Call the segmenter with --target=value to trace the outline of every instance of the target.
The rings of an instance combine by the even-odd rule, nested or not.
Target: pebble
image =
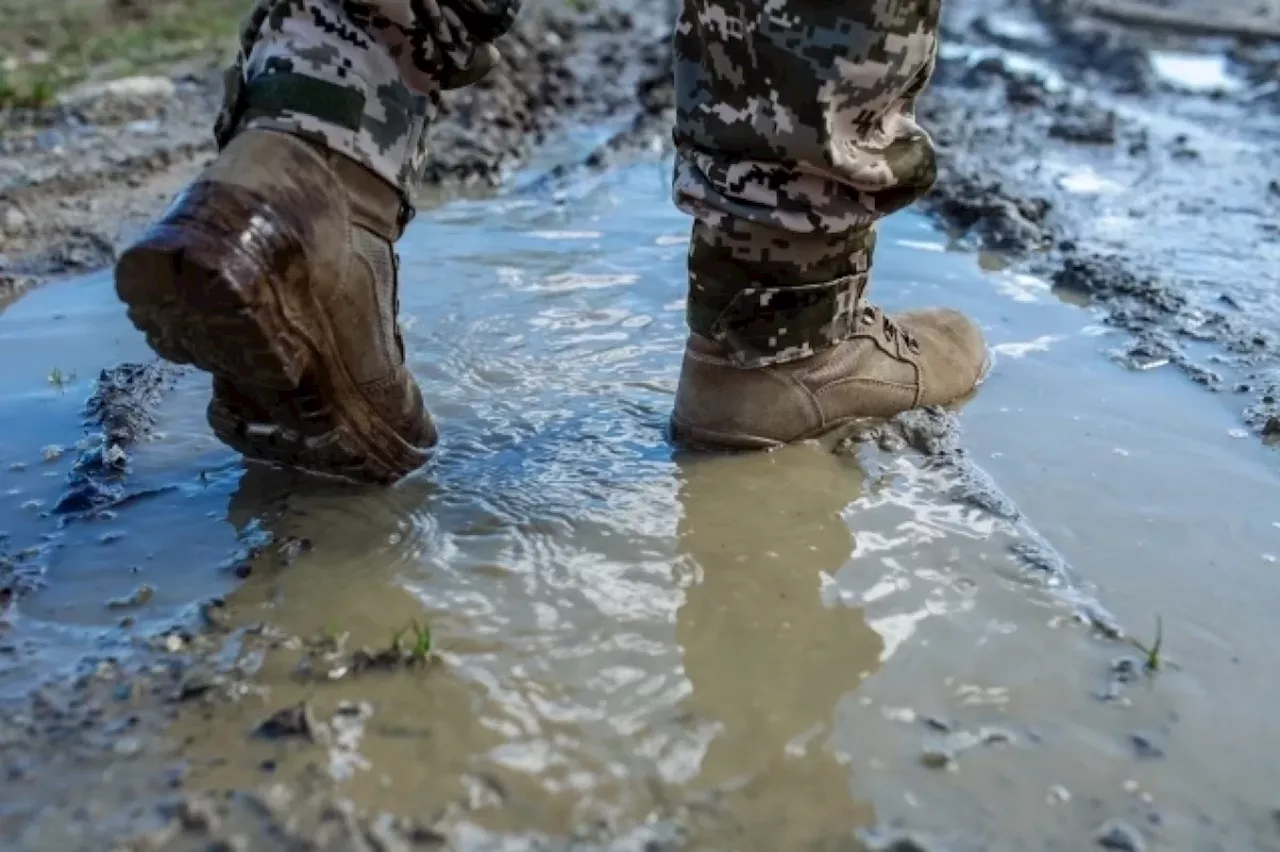
[[[915,722],[917,718],[916,712],[911,708],[898,708],[885,706],[881,708],[882,714],[887,720],[906,724],[910,724]]]
[[[1111,820],[1100,827],[1097,833],[1097,845],[1103,848],[1125,852],[1145,852],[1147,847],[1142,835],[1136,828],[1120,820]]]
[[[14,207],[11,207],[6,209],[0,218],[0,231],[9,235],[16,235],[23,231],[27,225],[28,219],[21,211]]]
[[[105,602],[106,609],[126,609],[146,606],[155,596],[155,588],[145,583],[136,587],[129,595],[110,599]]]
[[[1149,731],[1140,731],[1130,734],[1130,741],[1135,751],[1136,756],[1141,759],[1159,759],[1165,757],[1166,753],[1163,744],[1163,739],[1159,734]]]
[[[119,756],[130,757],[139,753],[142,749],[141,741],[135,737],[124,737],[115,742],[112,750]]]
[[[1070,801],[1072,797],[1070,791],[1062,785],[1052,785],[1049,789],[1048,798],[1049,804],[1065,803]]]

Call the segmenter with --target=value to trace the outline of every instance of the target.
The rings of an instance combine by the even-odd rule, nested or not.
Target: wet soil
[[[7,110],[0,118],[0,308],[43,279],[108,266],[121,244],[137,233],[213,155],[212,125],[221,104],[223,59],[190,60],[168,73],[89,83],[64,93],[51,108]],[[500,45],[503,61],[489,77],[469,89],[444,94],[439,101],[440,117],[430,130],[432,156],[422,184],[426,200],[468,191],[493,189],[546,138],[547,131],[570,122],[599,121],[622,111],[633,112],[636,77],[652,73],[666,61],[666,23],[653,9],[622,11],[605,6],[578,13],[552,0],[535,1]]]
[[[1266,440],[1275,433],[1280,356],[1280,199],[1274,176],[1280,172],[1275,70],[1280,44],[1274,41],[1233,42],[1190,36],[1177,29],[1132,30],[1073,11],[1073,4],[1043,0],[1032,5],[955,4],[937,77],[921,111],[942,146],[943,176],[926,204],[957,232],[987,249],[1025,261],[1024,267],[1051,280],[1057,289],[1105,308],[1108,321],[1132,335],[1115,357],[1137,370],[1171,365],[1212,391],[1233,396],[1245,427]],[[1274,24],[1280,17],[1275,5],[1262,3],[1253,19]],[[1213,18],[1194,4],[1183,4],[1202,19]]]
[[[1135,31],[1055,5],[1010,6],[952,3],[948,47],[922,113],[941,144],[944,174],[924,207],[947,231],[910,212],[886,223],[875,288],[888,307],[947,301],[980,319],[999,356],[990,382],[961,415],[926,410],[828,443],[754,457],[685,458],[662,439],[679,353],[685,221],[667,203],[670,65],[662,40],[614,15],[524,32],[537,72],[493,84],[511,104],[548,103],[531,135],[482,91],[449,114],[435,196],[471,195],[423,212],[404,242],[406,343],[447,439],[429,468],[397,490],[379,492],[241,464],[204,427],[205,380],[152,362],[99,273],[29,292],[0,315],[0,348],[24,355],[0,386],[0,836],[17,848],[365,848],[1280,849],[1272,734],[1273,569],[1280,549],[1276,454],[1265,444],[1276,401],[1276,134],[1268,43],[1205,43],[1177,29]],[[88,230],[112,246],[160,200],[102,180],[32,190],[24,204],[105,197]],[[41,259],[80,245],[56,229],[24,231],[11,282],[101,265],[111,252],[60,266]],[[1186,57],[1194,52],[1232,56],[1227,82]],[[175,187],[207,151],[164,170]],[[597,85],[603,66],[619,88]]]

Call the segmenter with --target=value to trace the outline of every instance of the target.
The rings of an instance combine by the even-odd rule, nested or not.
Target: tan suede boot
[[[373,482],[389,483],[422,466],[438,435],[408,368],[398,325],[398,260],[393,249],[408,216],[396,189],[351,160],[290,135],[250,130],[236,136],[156,224],[122,255],[116,267],[117,292],[155,352],[170,361],[193,364],[215,376],[209,420],[220,439],[250,457]]]
[[[979,328],[958,312],[938,309],[910,312],[891,318],[864,299],[876,240],[873,228],[834,235],[799,236],[753,222],[729,220],[712,225],[695,221],[690,251],[689,337],[672,418],[674,438],[691,444],[738,449],[762,449],[819,437],[861,418],[887,418],[912,408],[955,403],[973,391],[989,369],[988,351]]]
[[[743,367],[721,346],[696,334],[689,337],[678,388],[672,425],[678,439],[696,444],[739,449],[763,449],[821,436],[861,418],[887,418],[916,407],[952,404],[972,393],[985,375],[989,362],[981,331],[958,312],[940,309],[907,312],[891,318],[873,305],[863,303],[856,328],[845,342],[801,360],[754,368]]]

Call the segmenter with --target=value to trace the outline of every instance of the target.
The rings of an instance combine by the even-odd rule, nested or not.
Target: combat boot
[[[116,268],[116,288],[132,320],[158,355],[176,363],[190,363],[215,376],[208,420],[220,439],[249,457],[372,482],[389,483],[422,466],[438,435],[408,368],[398,321],[398,259],[393,248],[410,214],[396,189],[354,161],[289,134],[249,129],[237,135],[152,228],[122,254]]]
[[[850,236],[845,243],[830,248],[793,238],[770,245],[755,226],[738,225],[734,235],[696,233],[691,253],[690,335],[685,352],[672,419],[674,437],[690,444],[736,449],[763,449],[822,436],[862,418],[888,418],[913,408],[956,403],[968,396],[985,377],[990,361],[981,330],[961,313],[943,309],[918,310],[890,316],[864,298],[875,240],[871,230]],[[732,292],[724,285],[735,278],[740,282]]]

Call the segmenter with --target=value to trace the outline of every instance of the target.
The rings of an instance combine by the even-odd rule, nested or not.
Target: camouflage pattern
[[[932,73],[941,0],[684,0],[675,35],[677,103],[675,201],[695,218],[690,249],[689,323],[693,331],[725,344],[744,365],[764,365],[807,357],[848,337],[873,258],[875,220],[916,200],[935,180],[932,143],[913,118],[913,103]],[[438,90],[466,84],[482,75],[493,59],[491,42],[511,27],[521,0],[259,0],[243,26],[238,60],[228,73],[228,96],[215,132],[223,145],[243,126],[299,134],[359,161],[409,196],[426,163],[425,134]]]
[[[678,206],[695,217],[689,256],[689,325],[694,332],[723,343],[743,366],[760,366],[804,358],[847,339],[866,285],[873,252],[875,221],[919,198],[937,174],[932,143],[913,118],[914,102],[930,78],[936,57],[939,0],[685,0],[675,35],[678,150],[673,192]]]
[[[425,132],[438,91],[474,81],[494,61],[491,42],[510,29],[522,0],[258,0],[241,28],[239,53],[227,76],[227,96],[214,132],[223,147],[236,131],[247,128],[282,131],[305,137],[358,161],[394,185],[408,198],[425,165]]]

